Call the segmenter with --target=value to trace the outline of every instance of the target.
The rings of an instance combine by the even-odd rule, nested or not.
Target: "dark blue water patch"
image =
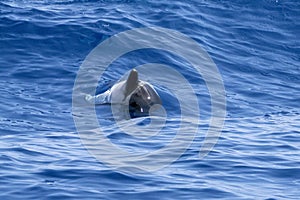
[[[300,176],[300,169],[298,168],[281,168],[283,169],[278,169],[272,170],[272,175],[275,177],[282,179],[287,179],[287,180],[291,179],[298,180]]]
[[[191,70],[191,64],[183,57],[179,55],[175,55],[174,52],[170,52],[163,50],[159,50],[152,48],[145,48],[143,49],[135,49],[123,55],[112,62],[105,71],[103,75],[105,77],[115,78],[119,79],[124,73],[133,68],[143,64],[152,63],[162,64],[167,65],[172,67],[176,70],[180,71],[182,75],[188,77],[192,83],[194,81],[198,83],[202,81],[201,75],[195,76],[195,70]]]

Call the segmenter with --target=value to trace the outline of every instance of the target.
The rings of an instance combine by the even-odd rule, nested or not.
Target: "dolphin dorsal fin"
[[[137,88],[138,84],[138,73],[136,69],[132,69],[127,79],[126,84],[125,93],[125,97],[126,97],[130,94]]]

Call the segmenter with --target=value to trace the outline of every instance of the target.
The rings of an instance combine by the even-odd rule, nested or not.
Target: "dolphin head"
[[[136,118],[134,117],[148,116],[151,107],[156,104],[162,104],[161,100],[157,93],[154,89],[150,84],[143,82],[145,83],[141,83],[131,95],[129,99],[129,112],[131,116],[131,117]]]
[[[127,79],[126,84],[125,96],[129,101],[128,103],[130,116],[133,118],[137,117],[148,116],[151,107],[156,104],[162,104],[162,102],[158,94],[155,90],[149,83],[142,81],[138,80],[138,73],[134,68],[130,73]]]

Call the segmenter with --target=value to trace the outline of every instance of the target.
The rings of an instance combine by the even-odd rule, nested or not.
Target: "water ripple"
[[[298,1],[263,0],[258,3],[254,1],[235,1],[219,0],[214,2],[190,0],[185,2],[181,1],[96,0],[40,1],[25,0],[21,1],[8,0],[0,2],[0,101],[0,195],[1,199],[197,199],[298,199],[300,182],[300,138],[299,102],[300,98],[299,37],[299,21],[300,5]],[[196,40],[211,56],[220,70],[226,88],[227,104],[227,117],[223,132],[216,146],[205,159],[199,160],[198,153],[206,133],[210,115],[210,97],[203,80],[196,75],[190,65],[180,56],[150,50],[143,52],[133,52],[115,61],[111,66],[117,66],[115,71],[108,70],[105,77],[100,80],[98,91],[106,90],[130,67],[149,62],[166,63],[183,70],[183,74],[192,84],[198,97],[201,101],[201,121],[199,125],[199,133],[185,153],[171,165],[157,172],[146,174],[127,174],[114,171],[90,155],[82,144],[76,131],[72,116],[72,91],[78,68],[91,50],[103,40],[122,31],[146,26],[160,26],[177,30]],[[141,141],[132,136],[119,131],[113,121],[109,106],[96,107],[99,121],[103,125],[109,141],[129,151],[142,153],[158,149],[174,138],[174,130],[177,126],[180,116],[172,93],[160,84],[158,89],[165,101],[170,114],[169,125],[160,136]],[[131,125],[132,120],[122,126]]]

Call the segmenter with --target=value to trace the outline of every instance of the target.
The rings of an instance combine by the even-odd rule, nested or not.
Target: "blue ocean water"
[[[300,78],[299,62],[300,58],[300,2],[291,0],[233,1],[222,0],[214,1],[159,1],[155,0],[139,1],[120,0],[112,1],[74,0],[61,1],[3,0],[0,4],[0,100],[0,199],[218,199],[298,199],[300,195]],[[218,67],[225,86],[227,102],[227,115],[222,134],[214,148],[204,159],[199,159],[198,155],[209,117],[209,99],[207,93],[201,94],[202,89],[196,90],[197,95],[203,100],[199,137],[181,157],[171,165],[153,173],[141,174],[130,174],[114,170],[94,158],[84,147],[76,130],[72,115],[72,95],[75,78],[82,63],[88,54],[101,42],[114,35],[128,29],[157,26],[178,31],[197,41],[209,54]],[[99,83],[99,92],[107,89],[123,75],[130,67],[149,62],[164,63],[184,67],[184,61],[174,56],[150,50],[146,53],[136,52],[113,63],[114,67]],[[160,86],[159,90],[174,122],[179,118],[180,113],[176,111],[177,103],[172,94]],[[110,125],[109,105],[97,109],[99,119],[104,127]],[[183,73],[193,85],[203,86],[203,82],[187,65]],[[128,135],[120,134],[110,126],[106,129],[111,140],[121,140]],[[136,148],[143,149],[143,144],[127,143],[128,150]],[[165,131],[170,133],[171,127]]]

